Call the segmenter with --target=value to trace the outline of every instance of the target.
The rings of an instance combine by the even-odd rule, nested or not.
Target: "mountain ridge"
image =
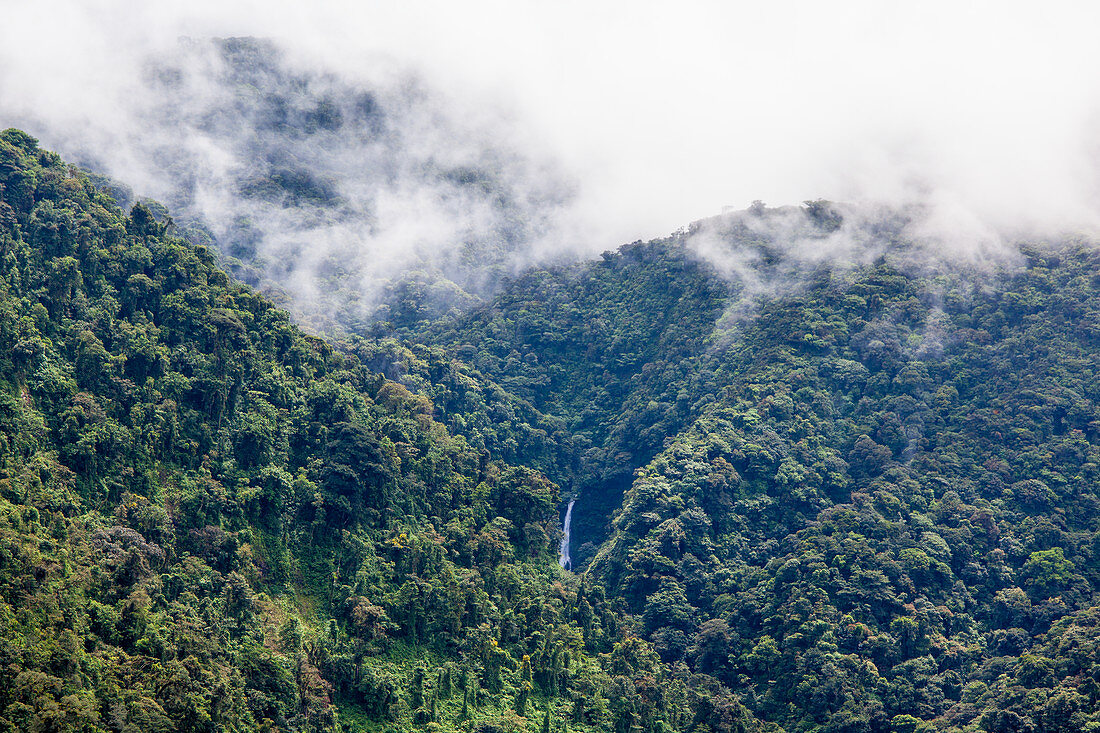
[[[921,264],[922,244],[896,219],[861,218],[826,202],[717,217],[662,240],[631,244],[591,262],[535,270],[507,282],[494,300],[467,311],[329,342],[303,333],[272,303],[218,269],[215,252],[180,239],[146,204],[123,213],[82,174],[19,131],[0,132],[0,650],[0,726],[13,730],[450,730],[781,731],[1072,731],[1100,729],[1096,588],[1100,582],[1100,427],[1095,376],[1100,368],[1100,254],[1086,240],[1020,244],[1019,257],[972,265]],[[557,567],[560,510],[575,496],[576,575]],[[824,255],[869,242],[865,256],[836,260]]]

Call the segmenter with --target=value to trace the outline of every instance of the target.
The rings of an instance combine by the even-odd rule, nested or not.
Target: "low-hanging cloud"
[[[79,123],[28,106],[23,124],[93,171],[104,172],[167,205],[182,235],[216,245],[239,277],[288,295],[285,304],[318,330],[366,328],[372,320],[412,321],[467,304],[531,258],[531,247],[548,242],[572,197],[572,184],[550,157],[517,142],[518,131],[495,109],[478,109],[428,82],[414,70],[382,58],[366,76],[296,58],[293,47],[268,39],[236,38],[185,38],[134,59],[135,69],[119,88],[102,87],[107,98],[81,111],[103,107],[108,125]],[[116,182],[111,188],[125,205],[132,196]]]
[[[1017,241],[1008,240],[995,229],[939,200],[904,205],[863,203],[849,204],[819,200],[771,209],[758,200],[744,210],[733,210],[696,222],[676,234],[688,252],[709,265],[717,276],[730,282],[734,293],[719,324],[719,333],[754,317],[762,302],[798,293],[823,278],[842,289],[865,267],[878,263],[913,276],[935,276],[949,272],[972,283],[1011,273],[1025,262]],[[928,286],[933,296],[939,286],[929,279]]]
[[[1083,3],[144,2],[41,0],[7,6],[0,31],[0,124],[38,122],[30,131],[50,147],[96,155],[100,164],[139,193],[191,208],[203,216],[221,242],[263,242],[260,265],[298,299],[324,299],[342,266],[361,273],[337,277],[342,288],[359,288],[364,313],[379,301],[376,279],[428,261],[446,273],[478,260],[477,242],[505,238],[510,266],[560,252],[588,253],[663,234],[729,206],[763,198],[771,205],[819,198],[882,205],[925,214],[910,232],[945,252],[995,258],[1002,242],[1016,234],[1056,234],[1098,228],[1097,102],[1100,92],[1100,51],[1091,38],[1100,10]],[[394,125],[360,141],[327,137],[323,127],[312,139],[286,149],[234,117],[222,60],[203,51],[209,39],[241,36],[272,38],[282,69],[304,85],[303,100],[331,99],[343,121],[357,114],[349,106],[348,90],[367,90]],[[858,237],[828,251],[859,260]],[[279,187],[313,198],[272,204]],[[251,164],[257,188],[241,190]],[[187,201],[174,181],[189,176]]]

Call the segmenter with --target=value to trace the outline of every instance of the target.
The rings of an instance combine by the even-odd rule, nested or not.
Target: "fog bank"
[[[1045,234],[1097,229],[1099,48],[1092,39],[1100,9],[1083,3],[925,3],[895,8],[872,2],[683,3],[537,2],[389,3],[189,2],[149,3],[48,1],[8,3],[0,33],[0,125],[21,124],[50,147],[97,163],[136,190],[202,215],[220,240],[239,237],[242,219],[262,244],[259,265],[301,299],[323,296],[332,262],[351,264],[338,286],[360,288],[367,312],[387,277],[408,268],[435,267],[475,295],[480,284],[461,278],[487,257],[505,270],[554,253],[589,254],[635,239],[659,236],[693,221],[758,199],[780,206],[818,198],[920,208],[927,213],[922,236],[951,252],[986,253],[1017,232]],[[299,138],[249,128],[270,100],[255,78],[226,84],[225,61],[201,50],[204,38],[269,37],[275,45],[290,125],[298,124],[327,99],[337,108],[340,125]],[[347,105],[358,93],[372,94],[379,113],[375,129]],[[286,181],[321,199],[287,202]],[[187,195],[173,179],[190,175]]]

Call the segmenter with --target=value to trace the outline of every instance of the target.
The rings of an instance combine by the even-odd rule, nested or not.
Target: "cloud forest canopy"
[[[518,129],[493,108],[467,108],[445,90],[390,60],[380,59],[359,74],[307,63],[271,39],[244,38],[182,39],[170,51],[143,60],[143,74],[118,101],[120,121],[106,129],[65,123],[39,111],[27,121],[94,171],[115,177],[101,182],[125,209],[135,200],[130,184],[169,207],[181,237],[227,255],[222,262],[236,277],[271,294],[316,332],[358,331],[375,322],[411,323],[465,306],[494,291],[500,279],[530,258],[537,243],[557,226],[561,210],[573,196],[572,184],[557,164],[533,151]]]
[[[869,217],[858,226],[874,255],[845,264],[804,258],[791,241],[828,243],[853,222],[853,213],[818,201],[799,210],[758,209],[709,221],[664,240],[630,245],[592,262],[527,272],[482,307],[329,343],[302,333],[285,313],[219,268],[212,250],[186,242],[156,208],[139,204],[125,214],[84,176],[19,131],[0,133],[0,728],[15,731],[249,730],[692,731],[1080,731],[1100,728],[1099,422],[1100,254],[1086,242],[1029,243],[997,269],[933,268],[894,217]],[[557,567],[560,510],[575,496],[573,574]]]

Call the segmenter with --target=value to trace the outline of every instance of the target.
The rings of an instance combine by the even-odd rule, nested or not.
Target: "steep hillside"
[[[562,424],[575,465],[568,473],[547,470],[569,495],[581,497],[574,514],[579,544],[598,544],[607,536],[607,521],[637,468],[645,464],[709,402],[717,388],[712,379],[715,360],[711,342],[714,326],[736,288],[716,276],[712,268],[694,258],[677,239],[631,244],[594,262],[530,273],[507,284],[504,292],[489,304],[421,331],[404,332],[412,339],[446,347],[448,352],[476,367],[482,376]]]
[[[637,470],[584,581],[621,604],[665,663],[724,681],[756,716],[794,730],[925,730],[927,726],[997,730],[1071,731],[1099,725],[1100,667],[1094,665],[1096,592],[1100,584],[1100,497],[1094,485],[1100,458],[1097,392],[1100,255],[1086,243],[1033,244],[991,266],[937,265],[926,244],[905,237],[904,217],[860,221],[855,239],[840,210],[815,201],[792,231],[789,212],[758,211],[715,219],[671,240],[628,248],[593,265],[521,278],[489,308],[433,330],[428,337],[456,343],[479,368],[604,448],[627,446],[622,464]],[[573,483],[582,505],[619,504],[620,485],[600,479]],[[864,264],[806,254],[806,246],[858,248]],[[578,477],[607,456],[594,451],[581,455]],[[751,216],[776,219],[765,238]]]
[[[630,245],[593,262],[533,271],[510,281],[492,302],[424,324],[423,314],[333,343],[306,336],[277,307],[220,271],[211,250],[182,241],[155,207],[137,205],[125,216],[81,174],[11,129],[0,142],[0,729],[27,730],[612,730],[622,733],[677,731],[1076,731],[1100,729],[1100,492],[1100,253],[1089,242],[1028,243],[980,265],[949,259],[909,232],[909,212],[869,212],[817,202],[781,211],[759,206],[699,223],[667,239]],[[576,496],[576,575],[557,568],[558,512]]]
[[[581,590],[556,565],[558,488],[539,471],[500,460],[500,425],[462,424],[463,434],[448,432],[438,406],[363,366],[384,345],[331,345],[301,333],[281,310],[219,271],[209,250],[187,244],[140,204],[125,216],[81,174],[16,130],[0,132],[0,729],[16,731],[263,730],[403,729],[430,726],[515,730],[569,720],[574,729],[603,729],[644,709],[650,727],[663,718],[684,727],[711,714],[662,668],[645,663],[599,591]],[[720,690],[704,699],[732,699]]]
[[[960,276],[912,277],[884,263],[861,271],[849,284],[821,281],[802,295],[766,305],[721,368],[731,377],[724,397],[639,474],[590,573],[644,619],[644,631],[668,662],[685,659],[744,690],[750,709],[785,724],[856,725],[908,715],[994,730],[1033,725],[1039,730],[1076,730],[1096,708],[1095,666],[1053,653],[1061,645],[1094,645],[1090,627],[1100,575],[1100,499],[1094,485],[1097,466],[1097,335],[1091,325],[1100,304],[1094,288],[1100,258],[1091,247],[1029,248],[1024,272],[1003,275],[994,288]]]

